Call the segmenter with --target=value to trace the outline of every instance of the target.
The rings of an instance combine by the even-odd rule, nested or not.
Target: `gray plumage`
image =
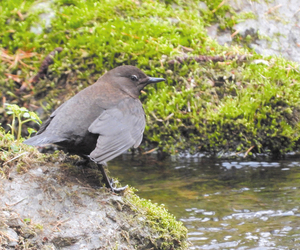
[[[63,104],[51,114],[49,118],[44,122],[35,136],[25,141],[24,143],[33,146],[41,146],[47,144],[56,144],[62,147],[71,153],[81,155],[87,155],[94,161],[99,164],[104,164],[122,153],[132,147],[138,147],[142,141],[145,124],[145,114],[141,103],[138,97],[141,91],[147,84],[157,82],[164,81],[164,78],[154,78],[148,77],[140,70],[133,66],[121,66],[107,72],[97,82],[81,91]]]

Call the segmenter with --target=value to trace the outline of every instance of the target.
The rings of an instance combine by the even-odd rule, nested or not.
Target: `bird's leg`
[[[88,165],[89,161],[90,163],[90,158],[86,155],[80,155],[81,157],[81,159],[76,162],[76,164],[81,165]]]
[[[114,187],[114,183],[113,179],[111,180],[109,180],[109,179],[102,164],[97,164],[97,165],[101,172],[103,177],[103,180],[107,188],[111,189],[113,192],[118,193],[122,192],[123,191],[128,187],[127,185],[123,187],[119,188]]]

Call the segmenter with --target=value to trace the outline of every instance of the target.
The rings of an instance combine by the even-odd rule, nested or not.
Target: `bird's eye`
[[[134,81],[138,81],[138,77],[135,75],[131,75],[131,80]]]

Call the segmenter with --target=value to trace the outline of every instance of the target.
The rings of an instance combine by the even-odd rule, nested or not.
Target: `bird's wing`
[[[90,156],[95,162],[103,164],[119,155],[131,147],[138,147],[141,143],[145,126],[145,114],[141,103],[138,99],[126,98],[119,103],[116,107],[104,110],[101,114],[90,126],[88,130],[92,133],[99,134],[96,147],[91,153]]]
[[[66,105],[67,101],[64,103],[55,110],[45,122],[43,122],[39,129],[39,130],[36,135],[42,134],[46,129],[49,125],[52,120],[58,112],[61,108],[62,110],[62,107]]]

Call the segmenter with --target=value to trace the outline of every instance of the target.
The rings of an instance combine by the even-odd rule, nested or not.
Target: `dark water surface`
[[[188,158],[158,162],[152,157],[140,160],[131,160],[130,155],[124,155],[109,163],[110,175],[118,178],[123,185],[128,184],[138,189],[138,195],[143,198],[150,199],[156,203],[165,205],[171,213],[175,215],[178,220],[182,221],[189,231],[188,236],[193,245],[189,249],[300,249],[300,159],[284,160],[269,162],[265,161],[250,161],[246,162],[225,160],[214,160],[202,158]]]

